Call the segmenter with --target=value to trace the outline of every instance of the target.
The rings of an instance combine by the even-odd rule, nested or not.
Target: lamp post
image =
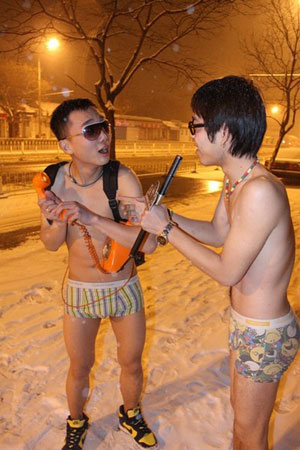
[[[38,53],[37,71],[38,81],[38,138],[41,138],[42,130],[42,120],[41,99],[41,65],[40,54]],[[58,40],[58,39],[53,37],[46,42],[46,47],[47,47],[49,51],[54,51],[58,48],[60,44]]]
[[[38,78],[38,138],[41,138],[41,130],[42,126],[41,121],[41,114],[42,116],[41,109],[41,68],[40,55],[38,55],[38,62],[37,66]]]

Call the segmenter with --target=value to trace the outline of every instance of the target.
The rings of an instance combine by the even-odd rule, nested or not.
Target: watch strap
[[[168,243],[169,241],[168,236],[171,230],[174,226],[178,226],[176,225],[178,224],[173,221],[171,219],[163,230],[158,236],[165,239],[165,244],[161,244],[158,239],[158,243],[161,245],[164,245]]]

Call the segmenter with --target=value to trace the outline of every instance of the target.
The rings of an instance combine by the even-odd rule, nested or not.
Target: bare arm
[[[228,217],[224,201],[224,190],[221,195],[212,220],[210,221],[202,221],[188,218],[175,213],[173,215],[173,219],[186,234],[203,243],[209,245],[216,247],[219,247],[223,245],[230,228]],[[144,213],[146,206],[145,198],[143,197],[134,198],[133,196],[126,196],[118,195],[119,200],[132,205],[135,209],[139,222]],[[169,217],[165,206],[155,206],[152,211],[160,211],[160,214],[157,214],[156,218],[157,224],[156,223],[158,229],[163,229],[169,221]],[[153,233],[158,232],[152,231]]]
[[[257,178],[245,186],[236,203],[231,227],[224,244],[222,252],[218,254],[203,245],[179,228],[173,227],[169,234],[169,242],[197,267],[222,284],[230,286],[234,285],[241,280],[261,250],[273,229],[277,225],[285,205],[274,185],[264,178]],[[145,213],[142,222],[142,227],[157,234],[163,230],[157,230],[157,215],[152,211]]]
[[[54,210],[61,201],[53,192],[47,190],[45,198],[39,200],[39,205],[41,209],[41,224],[40,237],[46,249],[51,251],[55,251],[65,242],[67,231],[67,224],[61,221],[53,212]]]
[[[173,220],[179,225],[180,229],[184,231],[195,239],[205,244],[214,246],[215,247],[219,247],[223,245],[230,228],[227,214],[224,201],[224,193],[222,192],[212,220],[210,221],[204,221],[192,219],[187,218],[174,213]]]

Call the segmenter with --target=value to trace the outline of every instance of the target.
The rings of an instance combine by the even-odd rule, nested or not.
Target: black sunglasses
[[[83,135],[87,140],[92,141],[96,140],[100,135],[103,130],[106,134],[109,134],[110,128],[109,122],[106,120],[104,120],[100,122],[91,123],[93,124],[86,125],[82,128],[82,132],[72,135],[67,136],[61,139],[61,140]]]
[[[194,119],[192,119],[192,120],[188,122],[188,127],[190,132],[192,136],[194,136],[196,132],[196,128],[201,128],[206,126],[206,124],[204,123],[198,124],[194,124]]]

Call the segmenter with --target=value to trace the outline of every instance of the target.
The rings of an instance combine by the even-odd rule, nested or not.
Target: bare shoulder
[[[269,172],[263,169],[253,178],[246,183],[242,189],[236,206],[244,212],[246,209],[251,213],[255,215],[259,218],[261,214],[265,216],[267,215],[271,218],[275,218],[289,211],[289,204],[285,188],[279,179]]]
[[[122,164],[120,164],[118,176],[118,183],[119,193],[123,195],[136,196],[141,196],[142,194],[142,187],[140,182],[137,176],[133,170],[126,166]]]

